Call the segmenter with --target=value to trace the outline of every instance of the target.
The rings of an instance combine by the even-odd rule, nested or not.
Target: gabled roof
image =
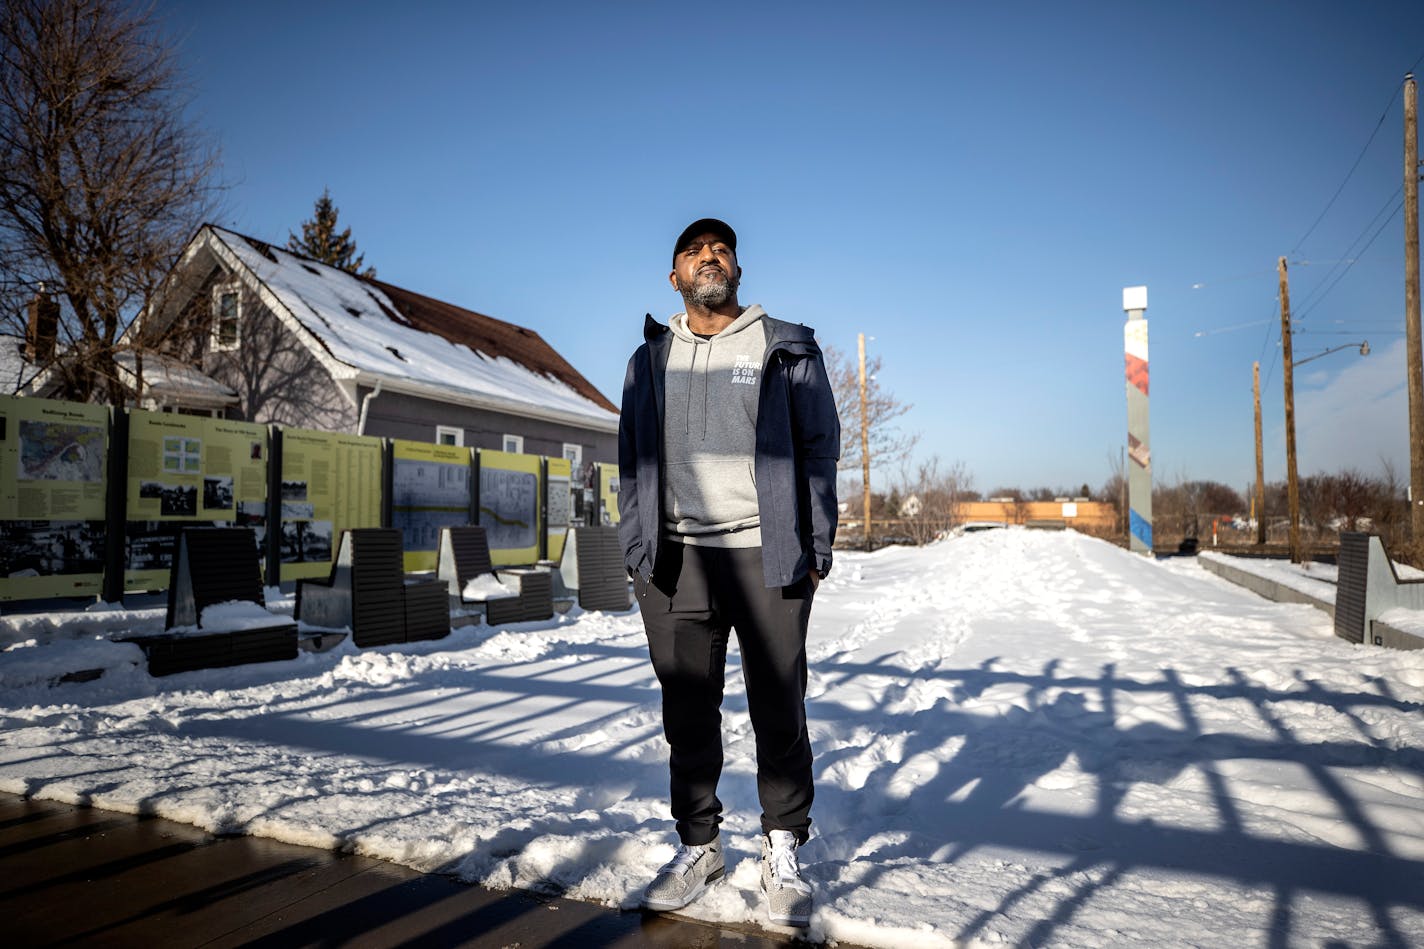
[[[264,302],[308,343],[336,377],[401,390],[502,411],[561,420],[608,431],[616,431],[617,409],[534,331],[374,280],[363,278],[257,240],[208,224],[194,240],[201,243],[208,234],[219,256],[257,284]]]

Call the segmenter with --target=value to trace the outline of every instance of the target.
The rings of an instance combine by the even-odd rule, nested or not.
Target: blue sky
[[[220,143],[228,190],[219,224],[281,243],[326,186],[381,279],[536,329],[615,402],[645,311],[664,319],[681,306],[666,280],[673,237],[694,217],[720,216],[739,230],[744,302],[816,328],[822,342],[853,353],[861,331],[885,364],[879,382],[913,407],[903,425],[921,435],[917,454],[965,464],[977,488],[1102,485],[1125,439],[1121,289],[1149,286],[1154,477],[1221,480],[1243,490],[1254,476],[1250,364],[1261,359],[1268,481],[1285,477],[1275,259],[1290,257],[1298,358],[1368,337],[1372,355],[1332,354],[1297,372],[1301,472],[1355,467],[1373,473],[1387,457],[1408,477],[1404,398],[1402,217],[1397,213],[1363,255],[1358,250],[1400,200],[1403,74],[1424,55],[1424,4],[1416,2],[990,3],[879,4],[789,3],[289,4],[251,0],[238,16],[222,5],[161,2],[157,9],[194,87],[190,112]],[[1324,218],[1310,229],[1358,158],[1360,164]],[[877,468],[872,481],[887,485],[899,471]]]

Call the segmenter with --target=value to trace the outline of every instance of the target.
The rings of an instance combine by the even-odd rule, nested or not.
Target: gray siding
[[[461,428],[465,431],[464,442],[467,447],[501,449],[503,434],[521,435],[524,439],[524,453],[560,457],[564,442],[583,445],[583,462],[593,461],[613,463],[617,461],[617,433],[606,433],[553,422],[439,402],[405,394],[384,390],[370,402],[365,434],[434,443],[437,425]],[[359,396],[363,398],[371,390],[361,386]]]
[[[240,329],[241,347],[234,351],[205,353],[201,364],[204,372],[237,390],[239,405],[228,414],[241,420],[332,432],[355,432],[359,413],[311,352],[257,298],[243,290]]]

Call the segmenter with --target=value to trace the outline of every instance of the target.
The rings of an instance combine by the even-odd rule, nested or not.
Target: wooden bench
[[[351,628],[354,645],[362,648],[411,641],[439,639],[450,632],[450,614],[444,584],[437,580],[407,578],[403,571],[403,538],[399,528],[362,528],[343,531],[330,576],[324,580],[298,580],[296,592],[296,617],[303,622],[324,628]]]
[[[246,618],[228,630],[221,629],[222,618],[204,620],[204,611],[226,603],[252,603],[266,611],[258,549],[254,531],[249,528],[182,528],[170,573],[165,634],[130,638],[146,653],[150,674],[160,676],[178,672],[296,658],[298,650],[297,625],[283,616],[269,613],[271,623],[263,623],[258,611],[256,624]],[[179,628],[209,630],[203,633],[171,631]]]
[[[548,562],[552,569],[555,601],[570,602],[576,597],[579,606],[585,610],[626,611],[631,605],[628,574],[616,526],[578,526],[570,528],[559,562]]]
[[[481,614],[490,625],[546,620],[553,616],[553,585],[550,571],[530,568],[509,568],[495,571],[492,564],[485,527],[468,525],[442,528],[437,565],[437,577],[445,584],[451,608],[477,620]],[[484,597],[466,597],[467,585],[483,576],[490,576],[511,591],[508,595]]]

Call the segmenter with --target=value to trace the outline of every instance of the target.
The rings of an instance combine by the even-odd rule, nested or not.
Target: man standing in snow
[[[723,762],[720,715],[729,631],[736,629],[757,753],[757,783],[762,812],[762,879],[772,923],[808,926],[812,903],[811,888],[800,876],[796,850],[809,836],[813,765],[803,705],[807,680],[806,633],[814,590],[830,568],[837,519],[836,476],[841,428],[822,356],[810,329],[770,318],[760,306],[740,307],[736,234],[725,222],[704,218],[686,227],[675,243],[670,281],[686,306],[665,325],[646,317],[643,342],[629,362],[624,385],[619,432],[619,531],[646,630],[652,663],[662,687],[664,730],[671,749],[671,809],[682,845],[645,890],[643,907],[659,911],[683,908],[725,873],[718,828],[722,806],[715,792]]]

